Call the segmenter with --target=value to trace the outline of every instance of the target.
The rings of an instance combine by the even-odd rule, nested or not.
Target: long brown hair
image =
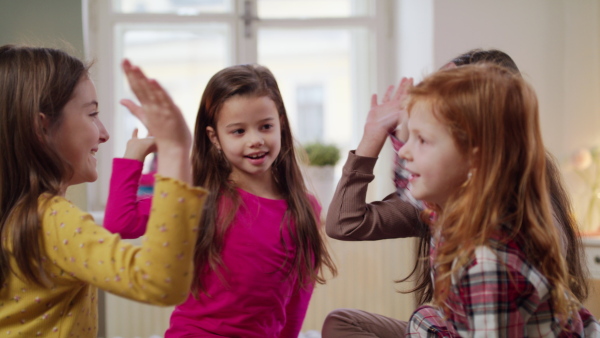
[[[410,90],[411,100],[408,106],[409,113],[415,102],[422,101],[430,103],[436,118],[448,128],[460,152],[470,157],[475,169],[471,178],[457,190],[441,210],[437,205],[433,208],[437,216],[433,224],[442,241],[437,243],[435,260],[436,274],[433,302],[447,310],[445,301],[450,290],[451,276],[462,264],[452,265],[454,261],[467,262],[477,246],[495,246],[491,238],[500,231],[506,236],[503,240],[517,240],[529,263],[537,268],[553,287],[551,291],[554,312],[563,320],[567,320],[578,304],[569,288],[569,276],[565,261],[560,253],[559,236],[552,222],[550,197],[546,175],[546,156],[539,127],[538,104],[535,92],[520,76],[505,68],[490,64],[477,64],[441,71],[435,73]]]
[[[284,104],[275,77],[267,68],[259,65],[236,65],[221,70],[210,79],[202,96],[196,122],[192,159],[194,184],[204,186],[211,192],[206,203],[206,212],[203,214],[201,232],[196,244],[195,259],[196,272],[192,288],[194,295],[204,290],[202,275],[208,269],[216,270],[222,265],[221,252],[223,245],[223,238],[241,202],[234,185],[229,179],[231,168],[227,160],[214,146],[207,135],[206,128],[210,126],[216,130],[218,115],[225,102],[234,96],[255,97],[267,96],[275,103],[281,124],[281,151],[271,168],[278,190],[283,194],[288,206],[285,217],[287,229],[290,233],[294,244],[297,248],[290,273],[295,270],[300,280],[300,286],[312,282],[325,283],[321,270],[325,265],[335,276],[336,268],[328,252],[320,230],[319,217],[315,212],[309,199],[302,175],[297,162],[293,139]],[[221,201],[233,201],[233,210],[229,210],[223,215],[218,210],[223,207]],[[292,229],[291,220],[295,225]]]
[[[48,123],[46,127],[52,129],[60,125],[63,108],[71,98],[74,90],[80,79],[88,74],[88,67],[78,59],[56,49],[20,47],[9,45],[0,46],[0,155],[0,225],[1,243],[0,266],[0,285],[4,283],[11,272],[16,273],[10,263],[9,257],[13,256],[22,278],[39,285],[45,285],[46,277],[41,265],[41,248],[39,240],[39,225],[40,220],[38,198],[42,193],[58,194],[73,173],[71,168],[61,157],[44,135],[46,134],[40,120],[40,112],[46,116]]]

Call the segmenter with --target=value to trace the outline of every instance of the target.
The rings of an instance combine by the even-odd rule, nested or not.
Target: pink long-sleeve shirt
[[[176,307],[171,317],[170,326],[164,337],[180,337],[184,336],[203,337],[223,336],[232,337],[297,337],[302,326],[314,285],[299,285],[298,275],[287,275],[296,250],[287,227],[283,220],[287,207],[287,201],[262,198],[238,189],[242,202],[224,240],[222,256],[225,267],[220,269],[223,281],[215,271],[207,271],[204,277],[206,291],[196,299],[190,294],[186,302]],[[152,202],[148,199],[137,200],[137,189],[143,163],[134,160],[114,159],[113,164],[113,173],[107,205],[104,226],[112,232],[119,233],[125,238],[135,238],[144,233],[146,219]],[[312,198],[316,214],[320,213],[320,205]]]

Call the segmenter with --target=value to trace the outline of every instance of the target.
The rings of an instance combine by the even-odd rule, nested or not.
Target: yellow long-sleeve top
[[[198,225],[207,192],[201,188],[191,188],[182,182],[157,176],[152,209],[145,237],[141,246],[135,246],[123,241],[94,222],[93,218],[62,197],[40,196],[40,205],[47,207],[43,210],[40,231],[43,254],[43,266],[50,280],[50,287],[46,288],[25,282],[12,273],[0,290],[0,337],[97,337],[97,288],[131,299],[158,305],[174,305],[183,302],[188,295],[193,275],[192,257],[198,232]],[[11,262],[15,272],[17,265]]]

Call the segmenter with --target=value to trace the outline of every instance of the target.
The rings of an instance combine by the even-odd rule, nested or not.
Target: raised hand
[[[135,128],[132,135],[132,138],[128,141],[125,153],[123,157],[127,159],[134,159],[143,162],[147,155],[157,150],[156,149],[156,145],[154,137],[150,136],[143,138],[138,138],[138,130],[139,129]]]
[[[404,102],[407,96],[408,89],[412,86],[413,82],[412,78],[403,78],[394,93],[395,86],[389,86],[383,98],[381,103],[378,103],[377,95],[373,93],[371,101],[371,108],[368,114],[364,129],[363,137],[356,150],[356,154],[360,156],[371,157],[377,157],[389,133],[392,132],[407,119],[407,114],[404,108]]]
[[[123,63],[123,69],[133,92],[141,103],[141,107],[136,105],[130,100],[125,99],[121,101],[148,129],[149,133],[153,135],[156,139],[157,145],[160,149],[161,143],[167,143],[170,145],[191,147],[191,135],[183,116],[179,109],[174,103],[169,95],[160,85],[156,80],[147,78],[140,68],[131,64],[127,59]]]
[[[163,176],[172,177],[186,182],[191,183],[191,170],[189,157],[191,146],[191,134],[182,114],[169,95],[156,80],[147,78],[140,68],[131,64],[128,60],[124,60],[122,66],[132,90],[142,105],[137,105],[130,100],[125,99],[121,101],[148,129],[149,133],[154,136],[159,158],[157,173]]]

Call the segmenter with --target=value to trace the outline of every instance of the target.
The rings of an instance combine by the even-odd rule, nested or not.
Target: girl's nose
[[[402,159],[404,159],[408,161],[412,160],[412,158],[410,154],[408,142],[407,142],[398,150],[397,155]]]
[[[99,129],[100,143],[104,143],[107,142],[110,137],[109,133],[108,132],[105,127],[101,121],[98,121],[99,123],[98,127]]]
[[[264,145],[264,138],[261,136],[263,135],[253,135],[250,145],[252,147],[259,147],[263,145]]]

